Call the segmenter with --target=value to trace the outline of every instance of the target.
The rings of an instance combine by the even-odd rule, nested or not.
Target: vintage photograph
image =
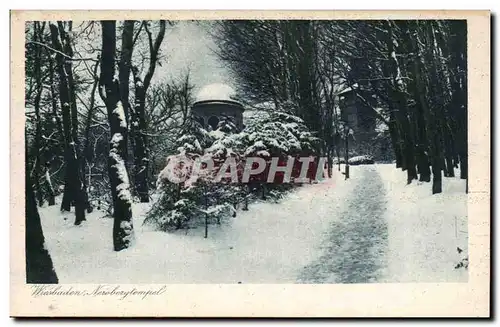
[[[218,20],[41,20],[25,22],[25,223],[26,283],[31,284],[85,284],[108,283],[141,284],[314,284],[468,282],[468,100],[467,21],[462,19],[396,20],[224,19]]]

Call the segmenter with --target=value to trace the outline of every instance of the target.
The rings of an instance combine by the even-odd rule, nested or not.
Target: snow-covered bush
[[[277,202],[281,201],[285,196],[287,192],[289,192],[293,187],[297,185],[298,184],[273,184],[267,194],[267,197],[270,201]]]
[[[349,165],[355,165],[370,164],[374,164],[374,160],[372,156],[366,155],[361,155],[363,156],[358,156],[350,158],[349,159],[348,161]]]
[[[195,178],[192,174],[192,165],[196,159],[206,156],[217,162],[222,161],[231,156],[235,156],[236,152],[232,150],[232,146],[239,147],[238,134],[234,134],[236,127],[231,121],[222,119],[216,130],[208,132],[195,121],[190,122],[182,137],[178,139],[177,153],[167,157],[167,165],[158,176],[157,187],[160,193],[160,197],[153,205],[144,223],[153,224],[161,230],[177,229],[204,224],[208,217],[209,223],[220,222],[222,217],[231,215],[234,211],[234,196],[242,192],[235,192],[236,186],[213,182],[213,174],[202,175]],[[177,177],[187,176],[186,180],[176,183],[171,180],[172,174],[178,174]],[[172,166],[173,161],[180,159],[187,161],[179,161],[180,166]]]
[[[282,158],[315,155],[319,143],[317,138],[309,131],[300,118],[284,112],[261,113],[248,120],[245,129],[239,132],[229,117],[223,117],[214,131],[207,131],[194,121],[189,124],[182,137],[178,140],[177,153],[167,157],[167,165],[158,176],[157,185],[160,197],[153,205],[145,222],[155,224],[160,230],[178,229],[208,223],[220,223],[222,218],[235,216],[238,205],[245,207],[249,199],[258,197],[278,201],[285,192],[292,188],[292,184],[270,183],[261,180],[251,181],[250,185],[241,183],[241,174],[245,157],[259,157],[269,160],[271,156]],[[210,158],[217,169],[229,158],[237,163],[238,178],[236,182],[227,177],[218,180],[215,176],[217,172],[209,172],[196,176],[192,175],[192,165],[183,163],[176,166],[171,163],[181,157],[187,161],[202,158]],[[174,172],[190,176],[187,180],[177,184],[168,178]]]
[[[374,159],[372,156],[368,155],[362,155],[358,156],[350,157],[348,160],[349,165],[355,165],[370,164],[374,164]],[[333,158],[332,162],[334,163],[332,164],[338,164],[340,161],[340,164],[345,164],[345,158]]]
[[[153,225],[161,230],[177,229],[180,228],[188,221],[191,214],[195,208],[193,201],[185,196],[181,200],[181,189],[179,184],[168,183],[164,183],[161,187],[162,194],[154,204],[148,214],[144,222],[144,223]]]
[[[245,152],[245,156],[256,155],[260,151],[267,153],[271,156],[302,155],[308,155],[316,153],[319,146],[319,139],[313,135],[305,125],[302,119],[288,113],[278,112],[266,113],[264,112],[260,115],[256,115],[248,123],[244,131],[248,146]]]

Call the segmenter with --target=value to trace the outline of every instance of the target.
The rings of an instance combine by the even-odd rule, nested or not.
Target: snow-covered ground
[[[377,165],[378,172],[383,177],[384,187],[387,199],[387,208],[385,216],[388,226],[389,239],[388,272],[383,281],[394,282],[467,282],[467,271],[463,269],[450,269],[468,255],[467,196],[465,189],[465,179],[443,177],[443,193],[431,195],[431,185],[427,183],[414,182],[409,185],[405,185],[406,172],[394,169],[394,165]],[[459,255],[457,247],[464,251]],[[459,176],[460,172],[455,169],[455,175]]]
[[[304,186],[289,194],[279,204],[262,202],[251,204],[247,212],[239,211],[237,217],[228,219],[219,226],[209,226],[209,237],[205,240],[203,228],[169,233],[154,231],[141,224],[149,204],[135,204],[133,210],[137,241],[134,247],[120,252],[112,251],[112,220],[98,210],[87,216],[88,221],[81,226],[73,226],[73,214],[65,213],[70,218],[65,221],[57,206],[40,208],[45,238],[61,283],[295,283],[414,282],[467,281],[467,270],[453,268],[467,251],[467,212],[465,182],[457,178],[443,178],[444,193],[432,196],[429,185],[405,185],[405,173],[390,165],[351,166],[351,179],[346,181],[336,169],[334,178],[312,185]],[[460,255],[456,250],[457,246],[464,250]]]

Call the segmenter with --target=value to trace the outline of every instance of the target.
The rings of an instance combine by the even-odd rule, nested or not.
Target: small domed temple
[[[192,116],[205,128],[215,130],[220,120],[226,117],[231,119],[239,130],[243,130],[243,116],[244,108],[241,103],[233,99],[234,95],[234,92],[232,88],[224,84],[211,84],[206,86],[198,93],[197,100],[193,105],[191,109]]]

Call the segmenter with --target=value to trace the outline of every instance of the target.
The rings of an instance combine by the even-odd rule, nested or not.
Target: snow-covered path
[[[344,212],[358,179],[344,180],[338,171],[335,177],[316,184],[303,186],[290,193],[278,203],[260,202],[251,204],[248,211],[240,211],[236,218],[229,218],[220,225],[210,225],[208,239],[203,238],[204,228],[194,229],[172,233],[151,230],[148,226],[140,226],[146,210],[138,204],[133,208],[137,242],[132,248],[117,253],[112,250],[112,219],[99,217],[103,214],[96,211],[87,217],[87,222],[81,226],[73,226],[71,218],[64,222],[56,206],[41,209],[42,222],[48,246],[61,282],[98,283],[295,283],[303,268],[322,255],[321,241],[328,235],[332,221],[340,217],[337,213]]]
[[[88,221],[80,226],[72,225],[73,215],[66,213],[71,219],[64,220],[57,205],[40,209],[46,243],[61,283],[334,283],[399,282],[467,281],[467,271],[452,268],[467,252],[467,207],[464,181],[457,178],[446,178],[443,182],[443,194],[431,195],[428,185],[405,185],[405,174],[391,165],[351,166],[351,178],[347,180],[336,169],[334,178],[297,188],[278,203],[260,202],[251,204],[248,211],[239,211],[238,216],[209,227],[209,237],[205,240],[203,228],[167,233],[141,225],[148,207],[143,204],[135,204],[133,210],[137,242],[132,248],[117,253],[112,250],[112,219],[102,218],[103,212],[95,211],[87,217]],[[464,250],[461,255],[457,255],[456,246]]]
[[[336,217],[331,224],[328,235],[323,242],[323,255],[304,269],[299,280],[306,283],[359,283],[376,282],[387,266],[386,257],[388,242],[388,230],[385,215],[386,203],[384,186],[378,173],[373,166],[367,166],[355,173],[362,176],[357,182],[353,195],[347,199],[347,207],[341,212],[332,212],[328,214]]]

